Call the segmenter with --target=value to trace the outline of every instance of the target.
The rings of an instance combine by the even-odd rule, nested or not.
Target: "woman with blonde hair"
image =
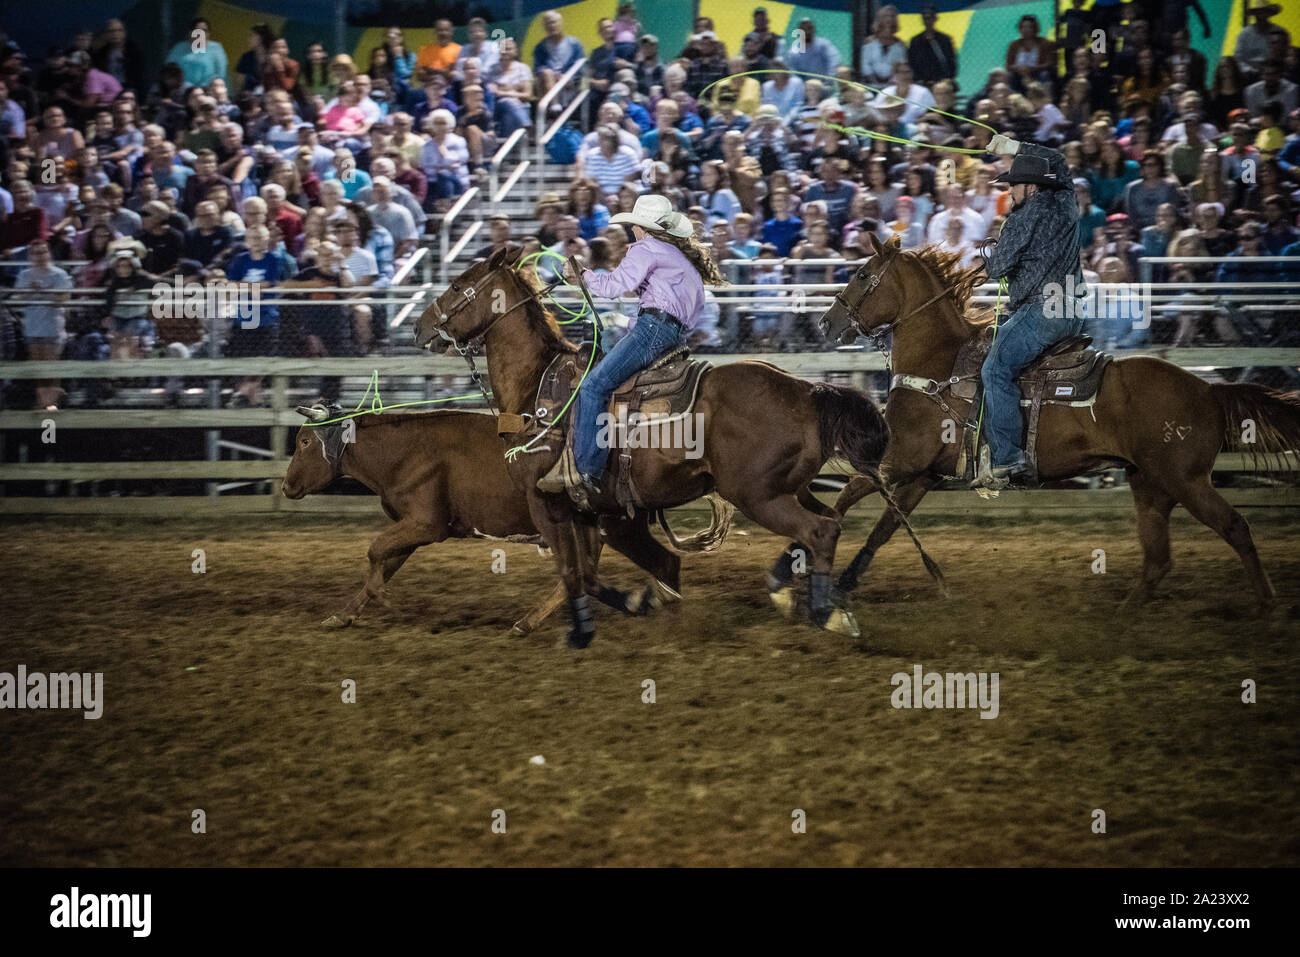
[[[583,269],[581,280],[595,297],[614,300],[633,289],[639,301],[638,315],[629,332],[589,373],[578,391],[573,447],[567,448],[553,469],[536,484],[541,491],[555,493],[575,488],[589,497],[597,493],[609,450],[598,443],[600,413],[606,411],[615,388],[662,357],[683,347],[691,331],[699,325],[705,308],[704,285],[728,285],[684,214],[673,210],[666,197],[650,194],[639,198],[632,212],[614,215],[611,225],[629,224],[636,239],[616,268],[603,274]],[[576,279],[567,263],[563,275],[572,282]]]

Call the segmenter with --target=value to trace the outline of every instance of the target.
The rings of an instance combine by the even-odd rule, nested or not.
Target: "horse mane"
[[[512,266],[507,268],[517,281],[532,298],[523,309],[530,324],[533,328],[554,341],[555,347],[562,351],[577,352],[579,348],[566,338],[550,309],[545,306],[538,295],[544,290],[545,286],[537,277],[535,268],[519,269]]]
[[[960,267],[961,253],[943,251],[937,245],[919,247],[910,251],[916,260],[936,275],[941,284],[953,290],[953,297],[959,317],[971,328],[972,335],[992,322],[992,310],[983,308],[970,312],[969,301],[979,283],[984,268],[978,264],[964,269]]]

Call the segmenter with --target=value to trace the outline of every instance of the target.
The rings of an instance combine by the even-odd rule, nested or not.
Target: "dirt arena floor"
[[[852,603],[865,633],[857,642],[775,617],[761,578],[783,543],[743,522],[719,553],[684,558],[685,602],[645,619],[599,609],[597,641],[582,654],[564,650],[560,618],[525,640],[506,631],[553,583],[551,562],[528,545],[506,545],[507,573],[491,574],[493,542],[453,542],[419,551],[390,585],[391,611],[374,610],[348,631],[317,627],[361,585],[366,545],[385,520],[296,517],[202,521],[10,521],[3,528],[0,671],[103,671],[105,705],[99,721],[66,710],[0,713],[0,865],[1300,865],[1300,695],[1300,525],[1289,514],[1250,515],[1263,558],[1279,591],[1279,608],[1266,623],[1252,617],[1240,562],[1222,541],[1181,513],[1174,517],[1174,569],[1158,602],[1135,611],[1119,605],[1141,563],[1129,512],[1106,518],[921,517],[918,530],[949,576],[953,599],[940,600],[906,540],[888,545]],[[999,673],[1000,715],[987,721],[974,710],[904,710],[891,707],[892,674],[934,671]],[[642,575],[617,556],[603,563],[607,574],[630,587]],[[848,524],[840,564],[875,513]],[[1242,680],[1257,682],[1258,703],[1242,704]],[[193,549],[206,550],[207,573],[191,572]],[[1090,570],[1096,548],[1107,551],[1107,574]],[[206,812],[206,834],[191,833],[193,809]],[[356,704],[341,701],[343,680],[356,681]],[[1094,808],[1106,812],[1106,834],[1093,833]],[[792,832],[795,810],[806,813],[806,834]],[[655,703],[642,702],[645,680],[655,681]],[[504,811],[505,834],[491,829],[496,810]]]

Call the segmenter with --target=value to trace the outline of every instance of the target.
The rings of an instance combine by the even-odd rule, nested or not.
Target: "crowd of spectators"
[[[514,130],[535,138],[535,106],[577,62],[589,96],[573,125],[546,145],[551,161],[572,166],[569,188],[537,196],[535,227],[493,216],[480,256],[511,242],[581,257],[595,269],[615,268],[631,237],[608,221],[646,191],[661,193],[688,215],[733,282],[763,286],[748,309],[718,303],[694,337],[696,348],[822,349],[813,309],[799,309],[790,285],[844,282],[873,237],[940,246],[973,264],[978,242],[997,235],[1011,199],[990,181],[1005,166],[981,151],[995,130],[1062,149],[1074,177],[1084,273],[1092,281],[1168,280],[1195,290],[1210,282],[1294,281],[1300,265],[1250,262],[1259,255],[1300,256],[1300,51],[1274,19],[1278,5],[1252,0],[1233,54],[1211,63],[1191,46],[1190,11],[1210,33],[1199,3],[1073,1],[1053,39],[1032,14],[1021,18],[1000,65],[977,90],[958,87],[958,48],[926,7],[920,34],[901,40],[895,7],[879,8],[853,70],[808,17],[779,36],[760,6],[738,50],[729,51],[706,16],[696,19],[691,35],[671,44],[643,31],[631,2],[598,24],[601,42],[590,50],[567,32],[560,12],[543,13],[544,36],[530,52],[471,19],[466,44],[455,43],[451,21],[437,21],[435,42],[410,50],[397,27],[360,63],[317,42],[298,52],[260,24],[234,63],[199,18],[154,77],[146,75],[139,46],[116,19],[33,62],[0,34],[0,281],[27,290],[103,289],[106,304],[21,306],[21,337],[8,329],[0,344],[44,358],[208,349],[201,323],[159,325],[138,293],[158,281],[204,282],[217,277],[265,286],[381,289],[455,200],[487,176],[486,161]],[[384,345],[388,324],[382,306],[350,305],[337,294],[297,293],[337,305],[267,309],[255,333],[224,335],[218,347],[234,355],[362,355]],[[1141,329],[1115,327],[1114,341],[1290,343],[1300,325],[1285,313],[1186,311]],[[1143,276],[1139,257],[1187,257]],[[234,396],[237,403],[261,401],[257,381],[246,381]],[[552,117],[571,103],[577,83],[552,96]],[[56,404],[59,390],[47,383],[36,404]]]

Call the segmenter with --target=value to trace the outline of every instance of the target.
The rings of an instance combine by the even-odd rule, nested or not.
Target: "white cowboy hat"
[[[671,203],[666,197],[655,194],[648,194],[638,197],[631,213],[621,212],[611,217],[610,224],[620,224],[625,223],[639,226],[651,232],[666,232],[676,237],[683,238],[691,236],[693,231],[690,221],[682,214],[673,210]]]

